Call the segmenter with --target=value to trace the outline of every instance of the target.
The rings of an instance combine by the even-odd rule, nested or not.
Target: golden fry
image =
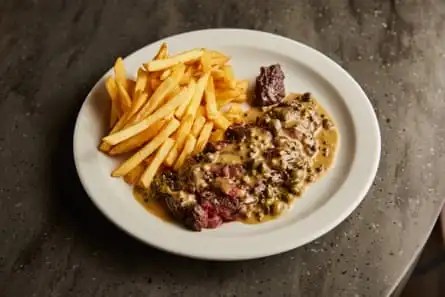
[[[118,101],[118,92],[117,85],[115,79],[112,78],[114,77],[109,76],[105,81],[105,87],[110,97],[111,101]]]
[[[119,167],[112,172],[112,176],[116,177],[118,176],[122,176],[126,174],[135,167],[142,162],[161,146],[164,141],[178,128],[180,124],[178,120],[172,119],[166,127],[154,138],[141,149],[136,153],[128,159]]]
[[[213,123],[211,122],[207,122],[202,129],[202,130],[196,143],[196,145],[194,149],[193,154],[195,154],[199,153],[203,150],[207,143],[210,137],[213,127]]]
[[[223,66],[224,74],[224,80],[231,88],[235,88],[236,84],[236,81],[234,75],[233,70],[231,65],[225,65]]]
[[[188,105],[189,105],[190,101],[192,98],[195,92],[196,86],[196,82],[193,80],[191,80],[189,85],[188,88],[188,93],[186,97],[179,107],[177,109],[175,112],[175,116],[179,118],[182,118]]]
[[[218,112],[215,96],[215,92],[214,88],[213,77],[210,77],[207,86],[205,90],[205,99],[206,103],[207,117],[210,119],[214,119],[216,116]]]
[[[147,83],[148,83],[148,74],[141,68],[139,68],[133,94],[133,98],[137,97],[137,93],[145,91]]]
[[[240,90],[236,89],[224,89],[226,90],[218,91],[216,93],[216,98],[219,100],[233,99],[237,97],[241,94]]]
[[[150,163],[142,175],[140,181],[142,185],[143,186],[148,189],[150,186],[152,182],[154,177],[158,170],[160,166],[164,161],[164,160],[174,143],[174,142],[171,138],[167,138],[161,147],[160,147],[155,156]]]
[[[233,99],[233,101],[238,102],[243,102],[247,101],[247,94],[239,94],[238,96]]]
[[[134,93],[134,91],[136,83],[134,80],[130,79],[127,78],[127,86],[126,90],[129,95]],[[130,97],[131,99],[131,96]]]
[[[150,127],[136,135],[118,144],[112,148],[109,152],[110,155],[115,155],[125,153],[141,147],[143,144],[152,139],[157,135],[158,135],[161,130],[164,126],[167,120],[161,120],[150,126]]]
[[[166,97],[167,102],[169,99],[173,98],[178,95],[181,90],[181,88],[178,84]]]
[[[202,100],[203,94],[209,80],[209,77],[210,73],[207,73],[199,79],[196,85],[195,92],[186,111],[186,115],[190,115],[193,117],[195,116],[198,109]]]
[[[141,163],[138,165],[129,172],[124,176],[124,181],[129,184],[132,185],[136,184],[145,169],[145,164],[143,163]]]
[[[185,85],[189,84],[193,76],[193,68],[189,66],[187,66],[186,70],[182,78],[181,77],[180,85]]]
[[[249,84],[248,80],[239,80],[237,81],[236,82],[236,88],[240,90],[245,93],[246,91],[247,93],[248,86],[248,82]]]
[[[155,60],[166,59],[168,56],[168,47],[166,43],[164,43],[166,42],[162,43],[158,52],[153,59]]]
[[[126,72],[123,61],[121,57],[118,57],[115,62],[114,68],[115,78],[117,83],[122,85],[126,91],[127,90],[128,90],[129,85],[128,84]]]
[[[223,140],[224,138],[225,131],[221,129],[216,129],[211,135],[209,140],[212,142],[217,142]]]
[[[206,121],[206,118],[202,115],[198,115],[195,119],[191,130],[191,134],[195,137],[197,137],[202,129]]]
[[[153,112],[162,104],[163,100],[167,94],[173,90],[178,85],[181,78],[185,70],[185,65],[181,64],[174,67],[172,75],[165,80],[156,90],[153,95],[148,102],[147,108],[145,112],[146,115],[150,115]]]
[[[178,82],[180,78],[180,66],[177,73],[173,73],[169,78],[162,82],[160,86],[156,89],[148,101],[144,105],[140,110],[129,122],[127,126],[134,124],[139,122],[148,116],[164,102],[167,95],[178,86]]]
[[[183,149],[181,153],[176,161],[175,166],[174,164],[174,169],[177,170],[181,167],[188,156],[192,153],[196,143],[196,138],[191,135],[188,135]]]
[[[202,56],[203,52],[201,49],[194,49],[166,59],[159,60],[155,60],[151,61],[146,64],[147,70],[151,72],[163,70],[178,64],[183,63],[187,63],[198,59]]]
[[[184,88],[178,95],[170,100],[155,112],[143,120],[116,133],[114,133],[103,138],[103,142],[104,141],[112,145],[115,145],[143,131],[149,127],[154,123],[168,116],[173,114],[174,110],[178,107],[185,98],[187,94],[187,88]]]
[[[106,89],[110,97],[111,101],[110,122],[109,121],[110,128],[112,128],[120,116],[121,113],[118,101],[118,92],[116,82],[111,76],[106,79],[105,84]]]
[[[216,127],[217,127],[220,129],[225,130],[231,125],[230,121],[225,118],[219,111],[217,115],[213,120],[213,121]]]
[[[156,78],[152,78],[150,81],[150,86],[152,90],[155,90],[161,85],[162,81],[160,79]]]
[[[164,80],[171,75],[172,72],[171,69],[166,69],[168,70],[163,71],[161,75],[160,76],[160,80],[162,81]]]
[[[200,60],[202,69],[203,72],[206,73],[210,71],[211,69],[211,58],[209,54],[205,49],[202,55]]]
[[[181,125],[178,130],[175,134],[175,138],[176,138],[174,147],[172,148],[167,157],[165,160],[165,164],[168,166],[172,166],[175,162],[179,153],[182,149],[186,138],[187,136],[190,132],[192,127],[193,121],[193,117],[189,115],[182,121]]]
[[[117,83],[118,90],[120,102],[122,110],[125,111],[130,110],[131,106],[131,99],[127,91],[124,87],[123,85],[118,82]]]
[[[109,127],[111,129],[113,127],[118,120],[119,118],[119,112],[117,108],[117,105],[113,102],[111,102],[111,108],[110,112]]]
[[[226,56],[220,52],[213,50],[208,50],[208,54],[210,55],[211,65],[213,66],[218,65],[216,66],[221,66],[228,62],[230,59],[230,57]]]

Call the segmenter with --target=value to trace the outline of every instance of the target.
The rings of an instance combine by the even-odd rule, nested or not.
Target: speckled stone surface
[[[25,0],[1,0],[0,8],[0,297],[45,296],[185,296],[304,296],[308,297],[359,296],[388,296],[426,240],[445,198],[445,184],[442,180],[445,166],[445,126],[442,117],[445,113],[445,2],[441,0],[372,1],[364,0],[305,0],[157,1],[67,0],[61,1]],[[170,255],[150,248],[126,235],[105,219],[92,204],[79,184],[72,160],[72,132],[76,114],[88,91],[119,54],[124,56],[149,43],[171,34],[210,27],[241,27],[273,32],[304,42],[328,55],[349,71],[362,85],[372,101],[381,124],[383,149],[380,167],[373,187],[360,207],[340,226],[309,245],[278,256],[244,262],[220,263],[191,260]]]

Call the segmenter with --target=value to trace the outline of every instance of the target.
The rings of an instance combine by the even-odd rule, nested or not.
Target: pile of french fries
[[[137,184],[148,189],[159,170],[170,167],[176,170],[182,166],[187,158],[202,151],[208,142],[222,139],[225,130],[234,122],[242,122],[244,111],[242,104],[248,100],[248,82],[244,80],[236,80],[232,68],[228,63],[231,58],[217,51],[199,48],[169,56],[167,46],[164,42],[153,60],[143,64],[138,70],[135,81],[128,78],[122,59],[118,57],[114,66],[114,76],[110,76],[106,79],[105,86],[111,100],[110,124],[110,133],[102,139],[99,149],[108,155],[113,156],[132,152],[132,155],[110,174],[115,177],[123,177],[128,184]]]

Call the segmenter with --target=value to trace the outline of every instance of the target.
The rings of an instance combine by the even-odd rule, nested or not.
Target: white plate
[[[368,98],[354,79],[336,63],[314,49],[292,40],[263,32],[229,29],[218,29],[191,32],[170,37],[147,46],[130,55],[124,60],[126,69],[134,75],[139,65],[153,57],[162,42],[167,42],[171,53],[198,47],[204,47],[220,50],[232,57],[232,63],[236,76],[253,82],[261,66],[277,63],[281,64],[286,74],[286,92],[311,92],[333,117],[340,134],[340,141],[334,165],[322,179],[310,187],[287,214],[276,220],[256,225],[246,225],[238,222],[226,224],[219,229],[193,232],[163,221],[149,213],[133,198],[131,188],[121,179],[110,177],[110,173],[119,163],[97,150],[100,138],[105,134],[109,100],[104,88],[104,78],[112,73],[111,69],[101,78],[88,95],[79,113],[74,133],[74,154],[77,171],[84,188],[94,203],[111,221],[130,234],[154,247],[185,256],[208,259],[231,260],[256,258],[281,253],[308,243],[332,229],[347,217],[360,203],[369,189],[377,170],[380,154],[380,134],[377,120]]]

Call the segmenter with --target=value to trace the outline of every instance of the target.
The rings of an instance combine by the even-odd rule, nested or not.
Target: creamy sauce
[[[317,178],[329,169],[333,163],[338,143],[339,135],[335,126],[329,129],[322,129],[317,133],[315,138],[319,145],[319,150],[312,158],[312,167],[314,171],[322,167],[322,171],[317,173]],[[146,210],[165,221],[173,222],[175,221],[165,206],[157,200],[147,197],[135,187],[134,194],[135,198]],[[243,163],[247,150],[242,147],[238,147],[234,146],[232,152],[222,153],[218,156],[218,162],[236,164]],[[293,196],[286,204],[284,210],[280,210],[276,215],[268,214],[262,216],[260,220],[254,216],[245,217],[239,220],[244,223],[251,224],[255,224],[273,219],[284,213],[287,208],[289,208],[298,196]],[[246,123],[253,122],[264,114],[262,111],[256,108],[252,108],[244,113],[244,119]],[[321,106],[312,98],[314,110],[324,118],[332,122],[331,118],[323,107]],[[268,139],[262,140],[267,144]],[[260,139],[264,138],[260,134]],[[305,186],[311,183],[307,182]],[[293,94],[290,96],[296,96]]]
[[[175,222],[175,221],[165,206],[157,200],[151,198],[147,198],[147,197],[138,187],[134,187],[133,192],[135,198],[147,211],[161,219],[168,222]]]

